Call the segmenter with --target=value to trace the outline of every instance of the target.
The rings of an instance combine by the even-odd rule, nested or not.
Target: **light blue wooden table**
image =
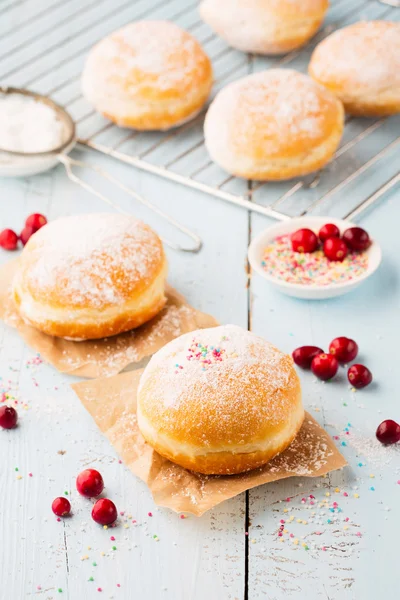
[[[185,518],[155,506],[148,489],[126,469],[69,387],[74,380],[39,362],[12,329],[0,325],[0,387],[19,399],[20,428],[0,432],[0,519],[1,559],[0,600],[20,600],[30,597],[72,600],[102,598],[154,600],[283,600],[367,600],[398,597],[398,538],[400,534],[400,454],[396,448],[385,449],[375,441],[374,430],[384,418],[400,419],[398,360],[400,297],[399,279],[400,233],[400,189],[392,189],[373,210],[363,217],[362,224],[383,248],[383,264],[374,277],[347,297],[322,302],[300,301],[280,295],[258,277],[247,273],[246,251],[251,238],[273,221],[205,195],[140,171],[79,146],[73,156],[98,163],[201,235],[205,245],[197,256],[169,251],[170,281],[195,306],[222,321],[248,327],[288,353],[301,344],[328,345],[331,339],[342,334],[354,338],[360,346],[360,357],[373,371],[374,383],[366,391],[350,392],[343,370],[336,381],[325,385],[308,373],[301,373],[305,406],[334,437],[350,466],[321,480],[293,479],[255,489],[224,503],[200,518]],[[0,5],[0,84],[27,85],[67,105],[84,137],[102,123],[79,96],[79,74],[88,48],[102,35],[139,16],[172,17],[200,38],[213,60],[218,77],[228,72],[227,80],[275,63],[230,52],[197,18],[194,1],[173,0],[169,2],[106,0],[1,0]],[[63,215],[108,210],[100,201],[69,182],[61,166],[46,174],[25,179],[0,181],[2,207],[0,226],[18,229],[30,212],[42,212],[51,220]],[[119,526],[111,532],[97,527],[90,519],[88,505],[75,491],[75,475],[88,465],[102,470],[109,494],[125,514]],[[399,152],[396,148],[357,181],[332,197],[322,210],[327,214],[342,216],[398,169]],[[340,26],[361,18],[399,18],[400,12],[371,0],[335,0],[328,15],[327,26]],[[362,150],[352,149],[341,169],[351,169],[360,159],[360,152],[370,153],[399,135],[399,119],[393,119],[365,141]],[[103,191],[164,234],[175,235],[148,211],[103,184]],[[67,491],[74,509],[74,517],[58,523],[51,512],[51,500]],[[285,207],[289,214],[316,197],[316,190],[300,190]],[[176,165],[176,171],[196,167],[202,148]],[[279,190],[273,185],[263,189],[262,202],[274,201]],[[231,180],[226,189],[232,193],[242,193],[247,184]],[[202,179],[212,184],[220,174],[211,164]],[[124,145],[132,153],[149,140],[141,137]],[[111,144],[118,131],[106,129],[98,141]],[[345,134],[353,138],[362,126],[355,120]],[[158,148],[158,161],[168,160],[168,151]],[[293,55],[288,66],[305,69]],[[287,533],[277,537],[282,519]],[[11,258],[2,251],[1,262]],[[195,136],[201,134],[201,125],[191,135]]]

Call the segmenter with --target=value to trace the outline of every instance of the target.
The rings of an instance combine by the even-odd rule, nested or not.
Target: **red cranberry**
[[[304,369],[308,369],[311,367],[311,363],[314,357],[324,352],[321,348],[314,346],[303,346],[294,350],[292,354],[293,359],[296,365],[297,365]]]
[[[7,250],[14,250],[17,248],[18,242],[18,237],[16,233],[12,230],[10,229],[4,229],[0,234],[0,247]]]
[[[329,348],[330,353],[334,355],[340,363],[347,363],[352,361],[356,358],[358,351],[358,347],[357,343],[353,340],[349,338],[345,337],[338,337],[333,340],[330,345]]]
[[[334,356],[330,354],[322,353],[314,357],[311,364],[311,370],[319,379],[324,380],[328,380],[334,377],[338,371],[339,365],[338,361]]]
[[[358,389],[363,388],[367,386],[371,383],[373,378],[372,374],[368,368],[363,365],[359,364],[353,364],[348,370],[348,379],[352,386]]]
[[[47,219],[41,214],[37,213],[33,213],[26,219],[25,226],[30,227],[32,228],[34,232],[38,231],[40,228],[47,224]]]
[[[339,229],[336,225],[329,223],[321,227],[321,228],[319,232],[319,238],[321,242],[325,242],[328,238],[340,238],[340,231]]]
[[[92,511],[92,517],[94,521],[102,525],[111,525],[117,518],[117,510],[115,504],[110,500],[106,498],[97,500],[97,501],[94,505]]]
[[[76,487],[78,492],[82,495],[90,498],[99,496],[104,488],[104,483],[103,479],[101,475],[97,470],[91,469],[86,469],[79,474],[76,481]]]
[[[339,238],[329,238],[324,242],[323,249],[324,253],[326,257],[330,260],[335,261],[343,261],[347,255],[348,249],[344,241]]]
[[[30,238],[35,232],[33,228],[29,226],[25,226],[23,230],[21,231],[20,235],[20,239],[24,247]]]
[[[316,235],[312,230],[305,228],[298,230],[291,235],[291,242],[293,251],[303,253],[312,253],[317,249],[318,245],[318,239]]]
[[[15,427],[17,423],[18,419],[18,415],[16,410],[12,407],[4,405],[0,407],[0,427],[7,429],[11,429]]]
[[[55,515],[61,517],[67,516],[70,512],[71,511],[71,507],[70,503],[68,499],[64,497],[57,497],[52,503],[52,510]]]
[[[359,227],[353,227],[346,230],[343,234],[343,240],[350,249],[356,251],[362,251],[367,249],[371,243],[370,238],[367,232],[363,229]]]
[[[382,422],[378,427],[376,431],[376,436],[379,441],[383,444],[387,445],[396,443],[400,441],[400,425],[392,420],[389,419]]]

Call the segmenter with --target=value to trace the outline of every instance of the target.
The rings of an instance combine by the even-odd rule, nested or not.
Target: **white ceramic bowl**
[[[341,232],[350,227],[356,226],[355,224],[345,220],[336,219],[329,217],[306,216],[277,223],[260,233],[251,243],[248,250],[248,258],[252,269],[282,292],[291,296],[304,299],[327,299],[345,294],[353,290],[374,273],[380,264],[382,255],[380,245],[374,240],[367,251],[368,259],[368,267],[366,271],[354,280],[326,285],[309,285],[286,282],[270,275],[264,270],[261,264],[265,247],[278,236],[291,233],[301,228],[309,228],[316,232],[325,224],[330,223],[337,225]]]

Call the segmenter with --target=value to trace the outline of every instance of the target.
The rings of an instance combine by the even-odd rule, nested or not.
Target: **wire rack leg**
[[[77,176],[72,170],[73,166],[89,168],[105,179],[109,181],[118,187],[172,225],[177,229],[189,237],[195,242],[194,246],[188,247],[179,245],[165,238],[161,238],[163,242],[171,248],[175,250],[186,252],[196,253],[202,248],[202,241],[200,237],[183,225],[179,223],[132,189],[119,181],[109,173],[96,165],[91,164],[71,158],[65,154],[59,154],[58,159],[64,166],[70,180],[77,184],[90,193],[93,194],[122,214],[130,214],[125,211],[117,204]]]

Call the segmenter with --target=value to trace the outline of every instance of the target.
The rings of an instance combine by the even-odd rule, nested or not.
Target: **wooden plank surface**
[[[44,598],[57,598],[59,586],[65,598],[98,597],[97,587],[101,587],[108,598],[114,594],[116,598],[186,598],[201,599],[205,597],[242,598],[244,586],[244,527],[245,499],[243,495],[223,504],[200,519],[190,517],[183,519],[173,513],[156,508],[147,489],[121,464],[112,448],[99,432],[69,387],[74,378],[62,376],[44,364],[30,366],[35,353],[24,347],[15,332],[2,326],[1,360],[3,383],[8,388],[8,379],[12,380],[13,395],[30,407],[27,411],[20,409],[21,425],[16,431],[0,432],[0,451],[2,455],[0,517],[3,545],[3,580],[0,590],[0,599],[18,599],[42,592]],[[247,246],[247,216],[234,208],[229,208],[190,191],[178,194],[171,184],[162,186],[162,197],[158,180],[134,173],[136,188],[159,204],[163,201],[184,223],[195,223],[204,240],[204,249],[198,256],[188,257],[169,251],[170,281],[197,307],[213,314],[222,321],[247,325],[247,296],[244,258]],[[51,173],[35,177],[34,182],[1,180],[2,197],[7,199],[8,211],[2,211],[0,227],[7,225],[18,227],[29,212],[40,210],[52,219],[61,215],[103,210],[99,202],[69,183],[60,167]],[[78,497],[74,483],[77,472],[88,466],[101,469],[106,482],[107,492],[125,514],[118,529],[106,532],[94,524],[90,517],[91,503]],[[75,515],[62,523],[56,521],[50,509],[52,499],[68,490]],[[123,178],[132,179],[132,170],[116,165],[114,172]],[[157,221],[134,206],[134,212],[157,226]],[[232,230],[235,234],[235,251],[227,253],[223,252],[230,244]],[[223,256],[224,268],[217,271],[209,267]],[[109,540],[112,533],[116,539],[115,543]],[[3,253],[1,259],[6,260],[10,257]],[[212,212],[213,220],[205,217]]]
[[[396,229],[389,224],[400,217],[399,189],[383,203],[362,220],[362,225],[381,242],[385,259],[382,267],[373,279],[346,297],[328,301],[299,301],[280,295],[254,275],[251,282],[252,328],[288,352],[301,345],[308,344],[326,347],[333,338],[344,334],[358,341],[360,349],[359,361],[370,366],[376,381],[367,389],[352,393],[343,368],[335,382],[324,384],[308,373],[300,373],[306,405],[315,418],[334,436],[338,436],[337,444],[349,462],[350,467],[319,482],[319,488],[307,481],[289,480],[273,487],[265,486],[250,492],[249,567],[249,600],[266,597],[270,600],[283,598],[344,599],[375,598],[379,593],[388,594],[395,588],[394,574],[396,558],[388,549],[399,533],[399,494],[400,454],[396,448],[384,448],[375,440],[374,431],[384,418],[400,418],[397,400],[398,384],[395,377],[396,365],[391,357],[397,344],[399,295],[398,282],[399,264],[396,258],[400,245]],[[265,228],[265,220],[255,216],[252,221],[252,235]],[[287,532],[280,538],[278,534],[282,519]],[[309,494],[315,495],[314,505],[310,504]]]
[[[362,359],[370,365],[377,382],[365,392],[350,393],[343,376],[337,383],[323,384],[302,373],[306,408],[332,433],[351,464],[347,471],[315,482],[291,480],[259,488],[225,503],[200,518],[185,518],[155,506],[146,487],[125,468],[68,386],[76,379],[60,375],[26,348],[15,332],[0,324],[0,390],[17,399],[22,423],[15,431],[0,431],[0,499],[1,563],[0,600],[18,600],[30,597],[73,600],[100,598],[159,600],[225,600],[269,598],[369,600],[379,595],[396,597],[396,542],[399,529],[400,460],[396,450],[379,448],[373,441],[373,430],[384,417],[400,418],[397,402],[396,354],[398,331],[400,242],[397,231],[400,209],[398,190],[387,195],[381,204],[362,221],[383,246],[384,264],[374,279],[349,296],[326,302],[302,302],[279,295],[256,275],[248,281],[246,253],[249,240],[271,222],[216,199],[128,167],[79,146],[73,156],[98,163],[199,234],[205,244],[200,254],[193,256],[169,251],[170,281],[195,307],[212,314],[222,322],[248,326],[287,352],[304,343],[326,344],[337,335],[353,336],[360,344]],[[230,49],[200,22],[195,10],[196,2],[143,0],[90,2],[34,0],[0,2],[0,75],[2,84],[27,85],[69,106],[83,136],[105,128],[95,139],[108,144],[119,144],[128,134],[111,127],[80,98],[79,77],[85,56],[92,43],[113,29],[135,18],[172,18],[199,38],[212,58],[220,85],[249,72],[273,66],[277,61],[250,58]],[[28,213],[41,211],[49,217],[107,210],[100,201],[69,182],[62,167],[32,178],[0,180],[2,203],[0,226],[20,229]],[[120,148],[127,152],[144,152],[152,164],[163,164],[200,142],[199,147],[173,164],[177,173],[199,172],[197,180],[219,185],[227,175],[208,161],[201,140],[201,122],[165,146],[158,135],[129,137]],[[91,503],[78,497],[74,483],[77,472],[89,465],[102,470],[108,492],[123,513],[118,528],[104,532],[90,520]],[[327,18],[327,26],[339,26],[363,18],[399,18],[400,13],[374,0],[334,0]],[[177,235],[150,212],[101,182],[102,190],[169,238]],[[330,200],[324,211],[340,216],[357,202],[359,186]],[[53,498],[68,491],[75,515],[58,523],[49,509]],[[362,181],[364,186],[379,185],[393,170],[399,151]],[[365,145],[368,152],[385,144],[399,122],[394,120]],[[284,206],[289,213],[310,200],[311,191],[303,190]],[[235,194],[247,193],[247,183],[229,179],[222,188]],[[259,202],[273,201],[281,191],[271,185],[254,197]],[[286,65],[303,70],[306,64],[293,55]],[[94,185],[100,184],[88,170],[83,176]],[[359,134],[355,122],[346,136]],[[10,257],[3,251],[0,258],[3,263]],[[281,524],[288,533],[277,536]]]

